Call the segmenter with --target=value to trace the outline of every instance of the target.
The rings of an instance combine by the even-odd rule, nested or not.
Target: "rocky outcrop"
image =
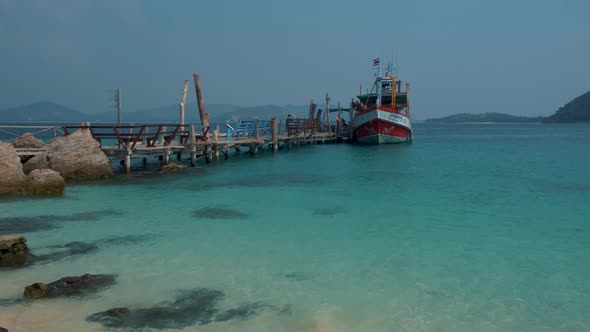
[[[47,151],[34,157],[25,163],[24,167],[24,172],[28,173],[36,169],[48,168],[59,173],[66,180],[91,180],[105,178],[113,175],[113,173],[110,162],[106,155],[100,150],[100,145],[93,137],[88,129],[81,129],[66,137],[61,137],[51,140],[47,146]]]
[[[49,169],[37,169],[30,172],[27,177],[26,188],[27,192],[32,195],[59,195],[63,194],[65,187],[65,182],[59,173]]]
[[[17,235],[4,235],[0,237],[0,267],[16,267],[25,265],[31,261],[31,255],[28,247],[26,244],[27,240],[25,237]]]
[[[15,149],[11,144],[0,142],[0,195],[13,194],[17,194],[23,192],[25,188],[26,177],[23,171],[20,159]]]
[[[99,291],[114,284],[115,283],[116,275],[107,275],[101,274],[97,275],[85,274],[79,277],[65,277],[48,284],[38,283],[33,284],[26,287],[24,293],[24,297],[28,299],[51,298],[59,297],[76,296],[82,295]]]
[[[22,135],[18,137],[17,137],[13,143],[14,148],[42,148],[46,145],[45,144],[44,142],[34,137],[32,133],[26,133]]]
[[[0,327],[0,332],[8,332],[8,330],[6,328]]]

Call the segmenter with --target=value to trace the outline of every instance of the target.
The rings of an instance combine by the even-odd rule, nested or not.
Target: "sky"
[[[361,86],[370,88],[373,78],[372,59],[379,57],[382,64],[390,60],[397,66],[399,79],[411,83],[410,98],[413,117],[421,119],[460,113],[506,112],[517,115],[549,115],[573,98],[590,89],[590,1],[584,0],[502,0],[488,1],[468,0],[396,1],[304,0],[292,1],[270,0],[233,1],[222,0],[178,1],[144,0],[0,0],[0,108],[10,107],[38,101],[51,101],[89,113],[109,110],[110,89],[122,88],[123,108],[133,110],[179,103],[184,79],[190,80],[189,102],[195,102],[192,73],[200,73],[205,102],[209,104],[233,104],[242,106],[308,104],[312,98],[320,105],[325,104],[325,94],[329,93],[332,101],[348,105]]]

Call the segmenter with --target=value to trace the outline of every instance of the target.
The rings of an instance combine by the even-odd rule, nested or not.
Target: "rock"
[[[101,274],[95,275],[89,274],[85,274],[79,277],[65,277],[48,284],[38,283],[33,284],[26,287],[24,293],[24,297],[28,299],[51,298],[59,297],[78,296],[99,291],[114,284],[115,283],[116,275],[108,274]]]
[[[4,267],[8,266],[12,267],[25,265],[31,261],[31,255],[28,247],[26,244],[27,240],[25,237],[17,235],[4,235],[0,237],[0,267],[4,266]]]
[[[59,260],[73,256],[91,253],[98,250],[98,246],[93,243],[88,243],[76,241],[72,242],[61,245],[47,247],[54,250],[46,254],[40,255],[35,256],[35,261],[41,263],[50,262]]]
[[[32,158],[26,162],[23,169],[28,173],[35,169],[48,168],[60,173],[65,180],[89,180],[100,179],[112,176],[113,173],[110,162],[106,155],[100,150],[100,145],[93,137],[88,129],[81,129],[66,137],[59,137],[51,140],[47,146],[48,151]]]
[[[15,194],[19,194],[23,192],[25,188],[26,177],[23,171],[19,156],[17,154],[15,149],[11,144],[0,142],[0,195]]]
[[[8,332],[8,330],[6,328],[0,327],[0,332]]]
[[[229,309],[218,313],[215,317],[215,322],[220,322],[227,321],[233,319],[245,320],[250,318],[256,315],[260,309],[267,308],[273,308],[272,306],[265,304],[261,302],[254,302],[240,305],[236,308]]]
[[[210,219],[244,219],[248,218],[248,215],[242,212],[235,210],[227,208],[219,207],[208,207],[197,210],[193,212],[193,217],[197,218]]]
[[[59,173],[49,169],[35,169],[28,174],[27,179],[26,192],[32,195],[59,195],[63,194],[65,187],[65,182]]]
[[[17,137],[13,143],[14,148],[42,148],[46,145],[45,144],[44,142],[34,137],[35,136],[31,133],[26,133],[22,135],[18,137]]]
[[[162,167],[160,171],[160,172],[165,173],[176,172],[181,170],[185,168],[185,166],[180,163],[174,162],[173,162],[163,166]]]
[[[71,221],[97,221],[105,217],[122,215],[122,212],[115,210],[99,210],[97,211],[92,211],[59,216],[60,215],[44,215],[28,217],[8,217],[0,218],[0,235],[7,234],[23,233],[40,231],[53,229],[61,227],[60,222]]]
[[[210,323],[218,310],[215,307],[216,303],[225,295],[220,290],[200,289],[196,289],[184,293],[178,297],[171,303],[165,303],[149,308],[134,309],[124,308],[115,308],[90,315],[86,319],[87,321],[100,323],[107,328],[143,329],[181,329],[198,323],[202,325]]]

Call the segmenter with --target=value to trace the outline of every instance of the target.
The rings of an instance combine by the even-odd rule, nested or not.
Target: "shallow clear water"
[[[42,252],[44,247],[75,241],[93,242],[113,236],[152,235],[137,243],[100,243],[98,252],[15,270],[0,270],[0,298],[18,298],[26,285],[87,273],[118,273],[117,284],[90,297],[39,301],[32,304],[0,306],[0,325],[15,331],[101,331],[101,325],[84,321],[89,314],[115,307],[146,308],[173,299],[178,290],[202,287],[221,290],[226,294],[218,306],[221,310],[257,300],[278,307],[291,307],[288,315],[269,308],[248,319],[189,326],[186,331],[590,331],[590,140],[590,125],[497,124],[483,125],[416,125],[415,142],[410,145],[378,146],[322,145],[296,148],[273,155],[266,152],[255,158],[243,156],[174,175],[119,177],[109,183],[68,186],[65,198],[0,201],[0,218],[47,215],[68,216],[79,212],[121,211],[120,215],[108,214],[95,220],[55,222],[62,228],[25,234],[33,251]],[[247,214],[246,218],[214,219],[193,217],[194,212],[205,207],[221,207]]]

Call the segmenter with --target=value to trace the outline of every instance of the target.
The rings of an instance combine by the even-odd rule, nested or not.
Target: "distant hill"
[[[487,113],[479,114],[461,113],[439,118],[427,119],[423,122],[432,123],[478,123],[487,122],[510,123],[536,122],[540,122],[544,119],[541,116],[537,117],[515,116],[503,113]]]
[[[38,102],[22,106],[4,109],[0,109],[0,121],[7,122],[69,122],[88,121],[89,115],[69,108],[64,106],[49,102]]]
[[[116,122],[117,115],[115,110],[93,114],[88,114],[57,104],[49,102],[40,102],[27,105],[4,109],[0,109],[0,122],[51,122],[56,123],[79,122],[91,122],[112,123]],[[289,113],[299,117],[308,115],[308,106],[288,105],[284,106],[270,105],[247,107],[225,104],[211,104],[206,106],[206,110],[210,115],[212,123],[228,122],[235,122],[241,120],[270,119],[274,116],[285,119]],[[166,106],[149,108],[131,111],[123,108],[121,117],[122,123],[146,123],[150,122],[169,123],[179,123],[179,106],[173,104]],[[195,104],[186,104],[185,109],[185,123],[199,123],[198,109]]]
[[[559,122],[563,123],[578,122],[590,122],[590,91],[589,91],[574,99],[568,103],[564,106],[558,109],[556,113],[544,119],[544,122]]]

